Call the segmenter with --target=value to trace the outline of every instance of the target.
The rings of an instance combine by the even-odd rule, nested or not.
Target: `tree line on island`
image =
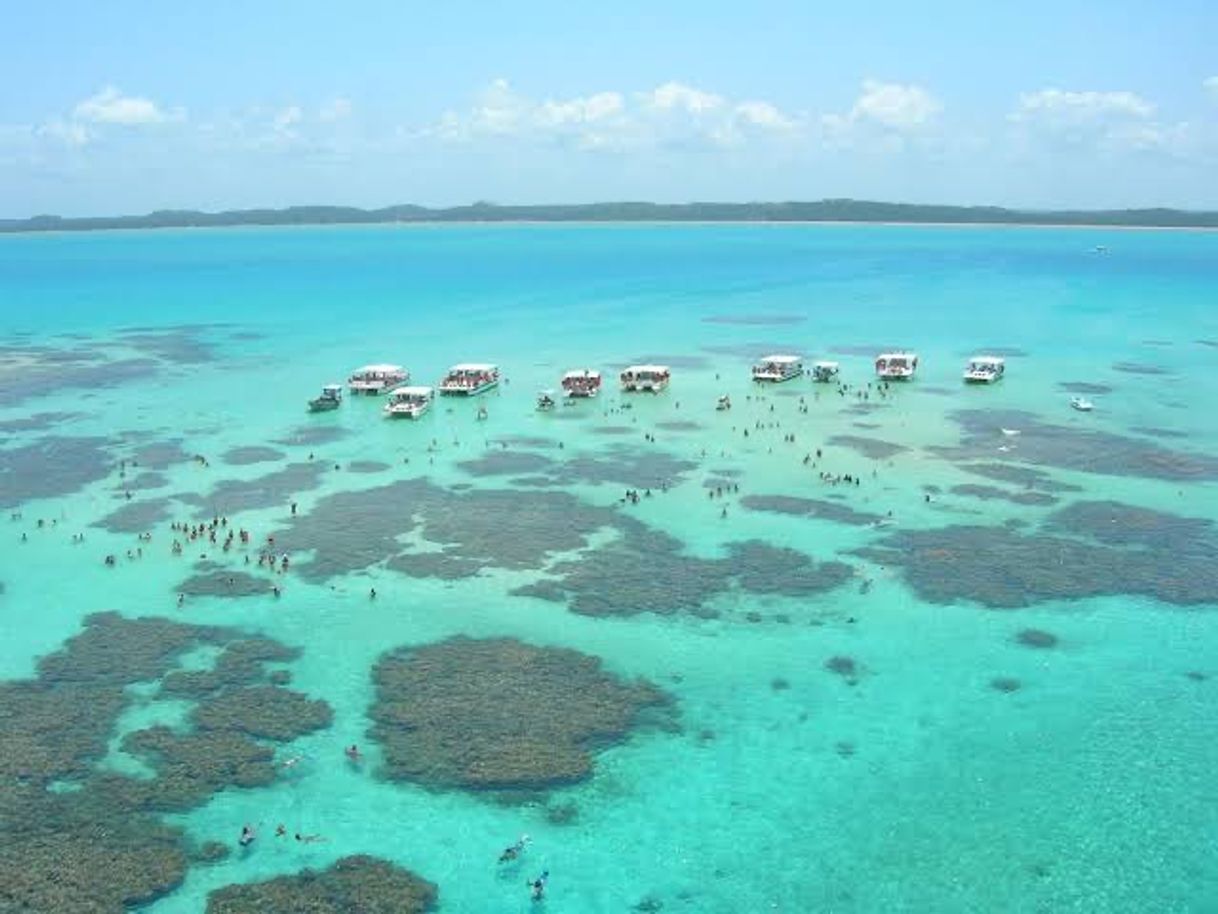
[[[69,218],[45,214],[25,219],[0,219],[0,233],[127,229],[362,224],[496,222],[843,222],[924,224],[968,224],[1202,228],[1218,228],[1218,212],[1157,208],[1102,210],[1021,210],[990,206],[956,206],[879,202],[843,199],[806,202],[711,203],[662,204],[642,202],[623,202],[559,205],[501,205],[485,202],[446,208],[432,208],[406,204],[371,210],[340,206],[298,206],[279,209],[234,210],[212,213],[188,210],[164,210],[143,215]]]

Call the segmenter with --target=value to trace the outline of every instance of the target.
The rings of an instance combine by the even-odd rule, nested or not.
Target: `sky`
[[[0,217],[141,213],[159,209],[221,209],[320,204],[570,203],[614,200],[715,201],[862,199],[1043,208],[1169,206],[1218,209],[1218,0],[1054,0],[856,0],[850,3],[690,0],[580,4],[564,0],[420,3],[415,0],[167,3],[121,0],[9,4],[0,33]]]

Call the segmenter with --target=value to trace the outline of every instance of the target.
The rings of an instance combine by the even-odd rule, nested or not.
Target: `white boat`
[[[423,415],[431,406],[434,394],[432,387],[422,386],[405,386],[396,388],[390,392],[388,401],[384,408],[387,417],[416,419]]]
[[[723,395],[718,398],[716,409],[719,411],[731,410],[731,403],[729,395]]]
[[[1089,412],[1093,410],[1094,404],[1089,400],[1081,396],[1075,396],[1070,399],[1070,404],[1073,409],[1084,412]]]
[[[538,410],[543,411],[552,410],[556,404],[554,397],[554,391],[549,389],[538,392],[536,404]]]
[[[752,367],[752,380],[760,382],[782,382],[801,376],[803,372],[802,362],[800,356],[777,354],[763,357],[759,362]]]
[[[561,384],[564,395],[569,398],[590,398],[598,395],[602,386],[602,377],[600,372],[587,369],[579,369],[566,372],[562,377]]]
[[[991,384],[1003,378],[1005,370],[1005,360],[999,357],[980,355],[971,357],[963,374],[963,378],[966,383]]]
[[[323,387],[320,395],[308,401],[309,411],[314,412],[328,411],[336,409],[341,405],[342,397],[342,386],[337,384],[330,384]]]
[[[813,380],[817,382],[826,383],[836,380],[840,371],[840,366],[838,362],[832,361],[818,361],[813,364],[812,374]]]
[[[897,351],[898,352],[882,353],[876,358],[875,367],[877,376],[883,380],[911,380],[915,375],[918,365],[918,357],[916,353]]]
[[[397,386],[406,383],[409,379],[409,372],[399,365],[385,364],[375,364],[362,367],[354,371],[349,378],[348,385],[352,393],[377,395]]]
[[[498,366],[487,363],[462,363],[451,367],[439,386],[440,394],[474,396],[487,391],[498,385],[500,378]]]
[[[621,372],[620,379],[623,391],[632,392],[660,392],[667,387],[671,379],[671,374],[668,366],[654,365],[635,365],[627,368]]]

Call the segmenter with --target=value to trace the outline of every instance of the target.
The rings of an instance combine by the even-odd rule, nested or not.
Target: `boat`
[[[1005,359],[993,356],[979,355],[971,358],[963,374],[963,378],[966,383],[991,384],[1003,378],[1005,369]]]
[[[600,372],[587,369],[579,369],[566,372],[562,377],[561,384],[564,395],[569,398],[590,398],[598,395],[602,385],[602,377]]]
[[[731,410],[731,401],[729,395],[723,395],[718,398],[716,410],[721,411]]]
[[[778,354],[763,357],[759,362],[752,367],[752,380],[759,382],[771,382],[776,383],[786,381],[801,376],[803,372],[802,362],[799,356]]]
[[[440,394],[474,396],[483,393],[497,386],[500,379],[500,373],[497,366],[489,363],[463,363],[452,366],[439,385]]]
[[[375,364],[362,367],[354,371],[349,378],[348,385],[352,393],[361,394],[378,395],[409,381],[409,372],[399,365],[385,364]]]
[[[319,396],[308,401],[308,409],[312,412],[330,411],[336,409],[341,405],[342,397],[342,386],[337,384],[324,385]]]
[[[824,383],[835,381],[838,377],[840,370],[840,366],[838,362],[832,361],[818,361],[814,363],[812,371],[812,377],[814,381]]]
[[[911,380],[915,375],[918,365],[918,357],[916,353],[900,351],[879,354],[875,361],[876,375],[883,380]]]
[[[416,419],[423,415],[431,406],[434,394],[433,388],[426,386],[402,386],[391,391],[387,403],[384,408],[387,417]]]
[[[621,372],[620,379],[623,391],[632,392],[649,392],[658,393],[667,387],[671,379],[669,366],[653,365],[635,365],[627,368]]]
[[[552,410],[556,404],[554,397],[554,391],[550,389],[546,389],[539,392],[537,396],[536,405],[538,410],[543,411]]]
[[[1070,399],[1070,404],[1073,409],[1084,412],[1089,412],[1093,410],[1094,404],[1089,400],[1081,396],[1075,396]]]

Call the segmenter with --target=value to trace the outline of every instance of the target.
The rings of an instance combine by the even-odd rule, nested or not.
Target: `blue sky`
[[[615,199],[704,200],[859,198],[1040,207],[1218,206],[1218,2],[1041,2],[766,2],[570,3],[257,2],[192,4],[49,2],[11,7],[0,35],[0,216],[141,212],[159,208],[224,208],[319,203],[572,202]]]

